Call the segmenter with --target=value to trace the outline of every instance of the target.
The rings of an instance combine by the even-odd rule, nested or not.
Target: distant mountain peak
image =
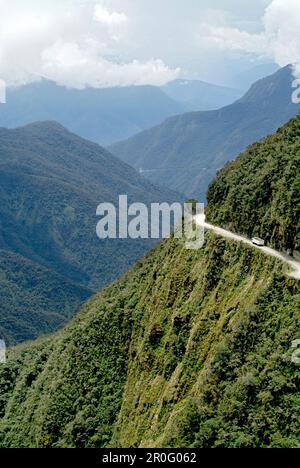
[[[249,145],[275,131],[299,113],[300,107],[292,102],[292,86],[293,76],[291,66],[287,66],[272,75],[260,80],[251,87],[244,97],[231,104],[217,110],[212,110],[208,112],[195,112],[169,118],[162,124],[139,134],[134,137],[111,146],[111,151],[123,160],[137,168],[148,169],[146,175],[153,182],[184,192],[189,196],[205,199],[207,188],[219,169],[223,167],[225,163],[233,159]]]
[[[20,129],[42,131],[57,131],[61,132],[70,133],[68,129],[58,122],[54,120],[47,120],[45,121],[40,121],[27,124],[21,127],[17,127]]]
[[[230,104],[242,96],[242,92],[240,90],[214,84],[199,80],[178,79],[170,82],[161,88],[169,97],[182,103],[185,105],[187,111],[213,110]]]
[[[279,93],[292,94],[292,82],[294,79],[293,73],[293,69],[292,65],[287,65],[277,71],[273,74],[263,78],[259,80],[252,85],[249,90],[240,100],[240,102],[250,102],[257,101],[261,99],[269,99]]]
[[[57,121],[70,130],[86,139],[103,145],[107,145],[115,141],[128,137],[162,122],[167,117],[185,112],[185,106],[172,99],[158,87],[152,86],[136,86],[109,88],[89,88],[81,89],[67,88],[52,81],[44,79],[22,87],[7,88],[7,104],[0,107],[0,126],[11,128],[19,127],[38,121]]]

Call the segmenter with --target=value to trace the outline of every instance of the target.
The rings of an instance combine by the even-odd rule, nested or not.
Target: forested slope
[[[283,275],[280,263],[248,247],[227,242],[209,235],[204,249],[190,253],[174,240],[165,242],[121,280],[90,301],[72,323],[57,336],[10,351],[8,364],[0,368],[0,400],[1,404],[0,445],[4,447],[244,447],[299,447],[300,419],[299,390],[300,369],[292,361],[292,341],[299,338],[300,323],[299,308],[299,283]]]
[[[155,186],[141,177],[136,171],[113,156],[104,149],[71,133],[55,122],[42,122],[11,130],[0,128],[0,248],[11,261],[2,261],[1,268],[0,285],[2,306],[0,316],[2,338],[9,338],[8,343],[25,339],[32,339],[47,332],[55,330],[59,324],[65,323],[65,318],[73,316],[86,297],[114,280],[131,266],[135,260],[152,247],[153,242],[145,240],[138,241],[111,239],[100,240],[96,234],[96,226],[99,219],[96,215],[97,205],[102,202],[113,202],[117,208],[119,195],[127,195],[129,203],[142,202],[148,205],[152,202],[181,201],[180,196]],[[45,319],[47,314],[55,312],[55,317]],[[65,293],[60,285],[65,285]]]
[[[293,341],[300,339],[300,282],[287,276],[286,266],[279,261],[252,247],[207,233],[203,248],[195,251],[186,250],[184,242],[173,239],[164,242],[136,264],[125,276],[91,299],[67,327],[53,336],[9,350],[8,363],[0,367],[0,447],[167,447],[300,448],[300,367],[293,358]],[[277,211],[276,197],[261,197],[265,173],[275,194],[279,191],[282,178],[289,176],[286,180],[287,189],[291,190],[299,174],[290,170],[298,159],[297,148],[294,144],[298,126],[297,118],[274,137],[255,147],[244,155],[245,169],[241,169],[239,160],[225,169],[211,189],[208,208],[209,216],[216,220],[227,211],[228,197],[235,193],[238,179],[242,195],[239,203],[231,203],[231,215],[237,229],[243,230],[240,212],[251,206],[257,207],[257,225],[266,225],[265,214],[272,204]],[[254,169],[251,189],[243,193],[241,181],[250,168]],[[284,198],[287,223],[295,207],[294,196]],[[270,149],[273,144],[278,151],[278,161]],[[288,249],[284,236],[279,240]]]
[[[264,238],[271,245],[280,250],[284,250],[296,254],[300,252],[300,116],[298,116],[273,135],[260,142],[253,145],[235,161],[226,166],[211,185],[208,192],[208,218],[217,225],[224,226],[235,232],[245,233],[249,238],[254,234]]]

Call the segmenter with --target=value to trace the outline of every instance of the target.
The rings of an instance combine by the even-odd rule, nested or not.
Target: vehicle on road
[[[264,240],[257,237],[253,237],[255,238],[252,238],[252,243],[257,246],[261,247],[265,246],[265,242]]]

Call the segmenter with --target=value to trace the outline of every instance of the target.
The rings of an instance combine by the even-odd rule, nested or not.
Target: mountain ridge
[[[251,146],[233,162],[227,164],[210,186],[207,194],[208,202],[207,216],[214,223],[227,227],[235,232],[244,233],[250,238],[255,235],[260,237],[276,249],[297,256],[300,252],[300,129],[300,114],[281,128],[274,134]]]
[[[158,187],[140,176],[134,169],[120,161],[95,143],[89,142],[73,134],[57,123],[45,122],[9,130],[0,128],[0,250],[12,253],[33,262],[32,273],[25,267],[27,281],[23,281],[24,288],[20,293],[28,302],[30,296],[32,307],[35,293],[40,295],[44,291],[45,308],[58,307],[57,301],[52,301],[52,306],[47,299],[47,282],[35,291],[31,291],[30,274],[42,276],[47,280],[46,270],[54,281],[59,286],[59,277],[63,277],[70,296],[72,291],[74,295],[74,313],[87,297],[86,291],[94,292],[114,280],[131,266],[133,262],[153,246],[154,241],[140,240],[98,239],[96,232],[97,219],[95,210],[101,202],[118,204],[120,194],[128,194],[128,202],[143,202],[148,206],[151,202],[182,201],[182,196]],[[3,324],[10,314],[15,314],[14,301],[9,299],[11,295],[3,293],[2,297],[6,304],[6,309],[1,311],[0,318]],[[64,296],[61,291],[59,295],[61,302],[62,316],[69,315],[69,305],[64,313]],[[37,336],[35,330],[33,335],[24,333],[23,338],[33,338]],[[28,313],[28,329],[31,329],[30,320],[31,314]],[[49,331],[49,327],[41,328],[41,333]],[[11,265],[15,272],[16,268],[14,261]],[[38,305],[42,301],[36,297]],[[73,302],[69,296],[69,303]]]
[[[10,349],[6,365],[0,367],[0,447],[63,448],[158,448],[300,448],[299,368],[293,360],[293,342],[299,338],[300,322],[300,282],[284,274],[282,262],[242,243],[223,238],[213,233],[206,233],[204,247],[195,251],[186,250],[182,241],[172,238],[159,244],[119,280],[91,298],[66,328],[52,336]],[[273,140],[285,147],[287,141],[298,141],[300,117],[287,125],[285,130],[257,145],[223,170],[212,187],[208,200],[208,218],[224,213],[220,207],[214,205],[217,194],[226,214],[231,192],[235,187],[240,161],[263,166]],[[260,179],[254,178],[255,189],[248,191],[242,207],[261,206],[277,208],[277,198],[260,197],[260,192],[264,187]],[[281,176],[281,165],[267,166],[270,183],[276,185]],[[284,166],[296,164],[300,155],[295,151],[286,150]],[[294,198],[287,195],[288,217],[293,218]],[[233,203],[231,216],[239,221],[240,203]],[[291,185],[299,180],[299,173],[291,171],[289,181]],[[263,224],[264,209],[257,212],[259,224]],[[243,170],[248,175],[249,171],[246,163]]]
[[[184,192],[189,196],[205,199],[207,189],[219,169],[256,141],[274,132],[299,112],[300,106],[292,103],[292,84],[293,78],[290,67],[285,67],[269,77],[265,78],[254,84],[244,97],[231,105],[215,111],[195,112],[169,118],[162,124],[139,134],[125,141],[109,146],[110,151],[137,169],[141,168],[146,176],[152,181]]]
[[[193,80],[177,79],[177,80],[170,82],[161,88],[169,97],[185,105],[187,111],[200,111],[211,110],[223,107],[232,103],[242,96],[243,92],[237,89],[216,85],[199,80]]]
[[[144,129],[163,121],[166,117],[185,111],[184,106],[168,97],[160,88],[153,86],[134,86],[130,87],[73,89],[58,85],[53,82],[44,79],[38,82],[16,88],[8,88],[6,104],[0,107],[0,126],[12,128],[19,127],[37,121],[55,120],[74,133],[102,145],[107,145],[117,140],[128,137]]]

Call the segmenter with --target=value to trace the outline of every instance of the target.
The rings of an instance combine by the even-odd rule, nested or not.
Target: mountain
[[[253,85],[243,98],[231,105],[215,111],[190,113],[168,119],[162,124],[152,129],[147,130],[128,140],[112,145],[109,149],[116,155],[136,168],[141,168],[145,176],[156,183],[167,186],[198,198],[204,199],[209,184],[215,176],[217,171],[227,162],[235,158],[237,154],[245,150],[247,146],[275,131],[290,119],[298,114],[300,106],[292,103],[292,84],[293,78],[290,67],[286,67],[271,76],[259,81]]]
[[[260,80],[264,78],[277,72],[280,68],[277,64],[273,63],[265,63],[267,64],[262,64],[255,66],[240,73],[234,77],[233,82],[233,86],[237,86],[242,89],[247,90],[251,87],[251,85]]]
[[[235,161],[227,165],[210,187],[208,193],[208,209],[207,214],[213,222],[235,232],[240,232],[250,237],[257,235],[265,240],[277,250],[286,251],[291,254],[300,254],[300,115],[281,129],[274,135],[267,137],[262,141],[253,145]]]
[[[92,291],[69,281],[65,278],[46,268],[10,251],[9,252],[0,250],[0,300],[1,304],[0,323],[0,337],[9,345],[36,338],[43,334],[50,333],[66,324],[87,299],[92,295]]]
[[[166,118],[184,111],[184,107],[170,98],[158,88],[153,86],[138,86],[100,89],[87,88],[82,90],[70,89],[57,85],[52,81],[43,80],[43,81],[16,88],[7,88],[7,104],[0,106],[0,126],[14,128],[38,121],[57,121],[73,132],[85,138],[103,145],[107,145],[115,141],[126,138],[161,122]]]
[[[99,220],[96,216],[96,207],[103,202],[111,202],[117,205],[119,195],[128,194],[128,202],[143,202],[148,205],[153,201],[181,201],[180,196],[154,186],[131,168],[117,159],[98,145],[87,141],[71,133],[55,122],[43,122],[12,130],[0,128],[0,250],[12,260],[7,262],[2,281],[1,297],[7,306],[1,309],[0,318],[2,329],[23,311],[22,322],[28,320],[28,328],[24,327],[24,338],[33,338],[37,334],[25,333],[27,329],[40,328],[40,334],[49,331],[49,325],[41,319],[33,324],[32,313],[36,316],[43,307],[45,315],[54,310],[64,318],[77,310],[78,303],[82,303],[91,292],[97,290],[112,281],[129,268],[131,264],[154,244],[149,240],[100,240],[96,235],[96,225]],[[7,281],[19,286],[9,292]],[[20,337],[19,326],[13,331],[16,340]],[[7,333],[12,336],[11,326],[7,325]],[[19,268],[19,278],[15,277]]]
[[[203,249],[188,251],[180,241],[172,238],[158,246],[121,279],[90,300],[75,319],[62,331],[53,336],[9,350],[9,360],[0,369],[0,447],[83,448],[99,447],[254,448],[300,448],[299,366],[293,360],[293,342],[299,338],[300,322],[300,281],[286,276],[285,266],[278,260],[252,247],[207,233]],[[299,117],[275,136],[276,148],[289,144],[283,164],[297,167],[299,153],[288,150],[299,141],[300,123]],[[269,139],[255,152],[251,150],[241,157],[240,177],[247,179],[249,168],[267,161],[271,143]],[[263,203],[259,191],[264,189],[261,178],[255,178],[250,191],[242,193],[242,204],[232,204],[232,218],[238,220],[241,207],[255,206]],[[215,191],[225,190],[224,211],[236,184],[237,164],[227,167],[215,183]],[[275,163],[269,172],[269,180],[276,188],[283,169]],[[208,209],[209,219],[216,219],[218,210],[210,194]],[[265,210],[278,209],[275,197],[265,200]],[[287,187],[294,186],[300,173],[291,170]],[[287,218],[293,212],[294,197],[287,197]],[[257,222],[264,224],[264,212],[259,208]],[[242,232],[243,226],[241,219],[236,226]],[[222,207],[223,200],[221,196],[217,201]]]
[[[178,79],[167,84],[161,88],[170,98],[183,104],[187,111],[198,111],[218,109],[234,102],[242,96],[243,92],[239,90],[207,83],[199,80],[182,80]]]

